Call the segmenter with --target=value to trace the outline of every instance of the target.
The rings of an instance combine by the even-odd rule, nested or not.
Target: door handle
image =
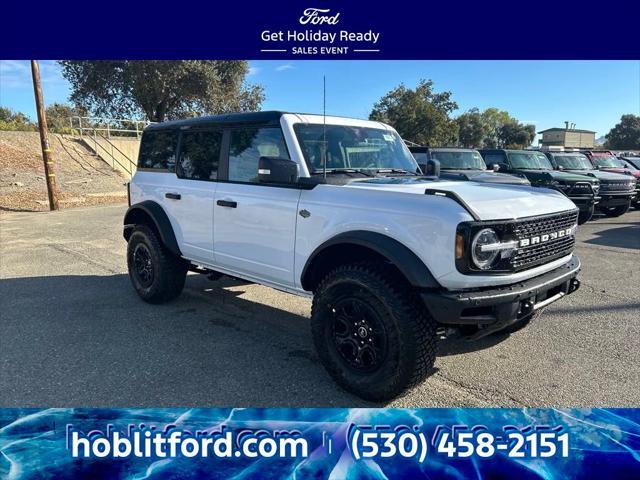
[[[217,200],[217,205],[225,207],[233,208],[237,208],[237,202],[229,200]]]
[[[178,200],[180,200],[181,199],[181,195],[177,193],[165,193],[165,197],[169,199]]]

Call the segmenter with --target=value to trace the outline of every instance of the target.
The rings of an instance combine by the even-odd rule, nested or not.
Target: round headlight
[[[494,230],[486,227],[478,232],[473,239],[471,246],[471,254],[473,262],[479,269],[484,270],[490,269],[499,253],[499,249],[483,251],[482,246],[500,243],[500,239]]]

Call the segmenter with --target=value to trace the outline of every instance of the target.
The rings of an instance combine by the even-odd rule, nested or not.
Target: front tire
[[[586,210],[582,211],[582,209],[579,213],[578,218],[578,225],[581,225],[589,221],[593,217],[595,210],[595,209],[594,205],[592,205]]]
[[[175,298],[182,292],[185,282],[188,266],[186,261],[169,251],[159,240],[154,231],[143,225],[135,227],[128,241],[127,258],[129,277],[137,293],[144,301],[154,304],[165,303]]]
[[[311,325],[315,346],[320,359],[331,376],[344,389],[364,399],[378,402],[392,399],[423,380],[429,374],[435,361],[436,345],[436,324],[404,279],[398,278],[389,271],[367,263],[340,266],[325,276],[315,293],[312,306]]]
[[[618,217],[628,212],[630,208],[631,202],[629,201],[623,205],[621,205],[614,207],[600,207],[600,211],[607,217]]]

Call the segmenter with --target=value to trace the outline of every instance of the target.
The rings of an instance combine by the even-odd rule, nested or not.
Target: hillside
[[[50,134],[50,140],[59,194],[60,208],[126,202],[126,178],[112,168],[73,137],[64,135]],[[48,210],[48,205],[40,141],[38,132],[24,132],[0,131],[0,211],[39,211]]]

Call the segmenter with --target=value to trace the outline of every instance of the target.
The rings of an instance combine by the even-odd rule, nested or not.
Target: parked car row
[[[578,223],[583,224],[591,219],[596,209],[607,216],[616,217],[625,214],[632,205],[638,206],[640,198],[640,170],[635,169],[631,163],[619,159],[607,151],[551,151],[496,149],[479,150],[460,148],[438,148],[410,146],[410,150],[421,166],[430,160],[436,160],[440,163],[441,177],[451,180],[520,184],[553,189],[565,194],[579,209]]]

